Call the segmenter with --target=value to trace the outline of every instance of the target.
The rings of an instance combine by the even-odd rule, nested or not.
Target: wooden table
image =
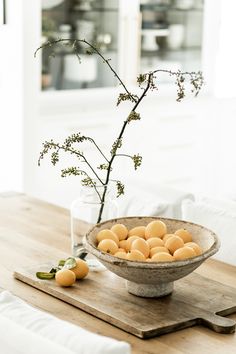
[[[236,354],[236,334],[218,334],[206,328],[198,326],[147,340],[142,340],[69,305],[13,278],[13,271],[17,268],[47,262],[51,260],[56,262],[70,253],[69,216],[68,210],[49,204],[22,194],[12,193],[0,194],[0,287],[10,291],[34,306],[51,313],[62,319],[69,321],[93,332],[129,342],[132,347],[132,354],[179,354],[183,353],[190,354],[225,354]],[[197,273],[236,288],[236,268],[214,260],[209,260],[197,269]],[[228,317],[236,320],[236,314]]]

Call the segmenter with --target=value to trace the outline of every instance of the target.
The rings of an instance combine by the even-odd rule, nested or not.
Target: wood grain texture
[[[37,289],[13,278],[14,270],[24,267],[32,267],[36,264],[58,261],[61,257],[67,257],[70,251],[69,224],[69,211],[21,194],[12,193],[8,195],[0,196],[0,287],[10,291],[32,305],[38,308],[93,332],[129,342],[132,348],[132,354],[200,354],[235,354],[236,342],[236,333],[226,335],[216,333],[206,327],[196,326],[158,337],[144,340],[130,334],[95,317]],[[209,259],[197,269],[196,273],[234,288],[236,294],[236,268],[226,264]],[[236,313],[227,317],[236,320]]]
[[[234,289],[203,277],[197,274],[193,273],[175,283],[175,290],[171,295],[157,299],[140,298],[128,293],[125,284],[125,280],[115,275],[107,270],[99,273],[90,272],[87,278],[82,281],[78,282],[71,288],[63,288],[57,285],[55,280],[47,281],[38,280],[35,275],[37,271],[48,271],[54,265],[50,264],[23,269],[15,272],[14,276],[18,279],[39,289],[95,316],[124,330],[141,338],[149,338],[168,333],[184,328],[199,324],[206,326],[220,333],[233,333],[235,330],[235,322],[230,319],[222,317],[215,314],[227,315],[236,312],[236,294]]]

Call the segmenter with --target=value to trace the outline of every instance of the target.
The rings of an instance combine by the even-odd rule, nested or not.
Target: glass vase
[[[91,227],[97,223],[110,219],[118,217],[118,209],[115,192],[113,187],[112,189],[110,185],[96,185],[96,189],[92,187],[85,186],[81,188],[79,194],[78,198],[73,201],[71,205],[70,211],[71,221],[71,241],[72,255],[76,257],[78,256],[82,246],[83,246],[83,239],[86,234]],[[106,187],[106,194],[104,202],[102,200],[103,194]]]

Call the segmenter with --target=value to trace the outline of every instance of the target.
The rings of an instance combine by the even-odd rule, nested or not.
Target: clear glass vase
[[[99,222],[101,222],[112,218],[116,218],[118,214],[118,206],[116,200],[116,195],[114,190],[111,185],[96,185],[96,190],[92,187],[83,186],[80,190],[78,198],[72,202],[70,210],[71,222],[71,243],[72,253],[75,257],[79,255],[79,251],[83,243],[83,239],[85,235],[92,226]],[[106,196],[104,202],[101,201],[105,187],[106,189]]]

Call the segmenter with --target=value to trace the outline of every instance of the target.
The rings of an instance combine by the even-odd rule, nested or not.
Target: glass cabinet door
[[[96,45],[105,57],[111,59],[113,68],[118,69],[118,54],[117,50],[118,36],[118,32],[119,0],[42,0],[42,43],[59,39],[85,39],[92,44]],[[61,42],[55,46],[42,49],[42,63],[41,84],[42,90],[64,90],[109,87],[116,86],[116,81],[114,77],[97,55],[88,55],[83,44],[79,45],[79,52],[80,60],[76,57],[71,46],[65,44],[67,42]]]
[[[168,69],[174,71],[180,70],[185,71],[196,71],[201,70],[201,61],[203,22],[203,11],[204,5],[203,0],[140,0],[141,24],[141,48],[140,71],[142,73],[157,69]],[[159,75],[159,82],[167,82],[171,79],[166,75]]]

